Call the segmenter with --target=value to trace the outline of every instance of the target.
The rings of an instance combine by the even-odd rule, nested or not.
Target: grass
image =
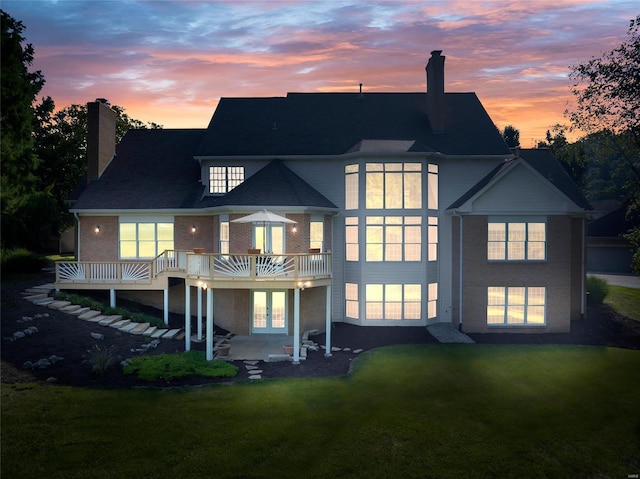
[[[640,289],[618,286],[609,285],[609,293],[604,302],[610,305],[619,313],[627,317],[640,321]]]
[[[125,374],[137,374],[138,379],[149,381],[163,379],[167,381],[195,376],[208,377],[235,377],[238,371],[237,367],[224,361],[207,361],[205,353],[200,351],[192,351],[179,354],[165,354],[149,356],[141,356],[133,358],[128,366],[123,369]]]
[[[2,477],[95,478],[130,477],[173,478],[177,477],[256,478],[288,477],[325,478],[395,477],[416,478],[626,477],[640,471],[640,415],[637,400],[640,395],[640,351],[595,347],[566,346],[415,345],[384,348],[364,355],[356,361],[354,374],[341,378],[272,380],[186,390],[133,389],[124,391],[27,385],[2,385]]]

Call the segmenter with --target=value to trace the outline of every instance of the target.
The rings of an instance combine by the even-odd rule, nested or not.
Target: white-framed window
[[[359,205],[359,164],[354,164],[345,166],[345,209],[348,210],[358,209]]]
[[[366,209],[422,209],[422,165],[418,163],[366,163]]]
[[[324,223],[322,220],[318,220],[312,219],[310,222],[310,240],[309,247],[315,249],[319,249],[322,253],[324,250]]]
[[[428,164],[428,182],[427,180],[428,195],[427,208],[433,210],[438,210],[438,164]]]
[[[366,284],[365,296],[366,298],[366,303],[365,307],[367,320],[418,320],[421,316],[421,284]]]
[[[228,215],[220,215],[219,223],[220,231],[219,250],[221,254],[229,254],[229,220]]]
[[[428,216],[428,229],[427,233],[428,249],[428,261],[437,261],[438,243],[438,218],[434,216]]]
[[[546,261],[546,223],[541,221],[493,221],[488,222],[487,255],[488,261]]]
[[[358,287],[358,283],[345,283],[345,289],[346,311],[346,317],[357,319],[359,318],[359,306]]]
[[[487,325],[492,326],[536,326],[545,325],[546,319],[546,287],[489,287],[487,293]]]
[[[224,194],[230,191],[244,181],[244,167],[240,166],[209,166],[209,193],[214,194]]]
[[[427,310],[427,315],[428,319],[436,318],[437,314],[438,288],[438,283],[429,283],[428,287]]]
[[[422,229],[422,218],[418,216],[366,216],[366,261],[372,262],[389,261],[421,261]]]
[[[348,261],[359,261],[359,250],[358,227],[358,217],[345,217],[345,225],[346,259]]]
[[[174,224],[169,222],[135,221],[121,221],[119,224],[119,259],[150,259],[154,258],[166,250],[174,250]]]

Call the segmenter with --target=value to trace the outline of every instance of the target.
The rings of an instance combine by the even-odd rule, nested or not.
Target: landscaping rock
[[[93,339],[98,340],[102,340],[104,339],[104,335],[99,333],[91,332],[90,334]]]

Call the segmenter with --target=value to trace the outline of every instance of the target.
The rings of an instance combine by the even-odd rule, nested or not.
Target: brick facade
[[[488,262],[487,257],[487,216],[464,216],[463,221],[463,298],[462,302],[463,332],[511,332],[515,333],[564,332],[570,331],[570,321],[580,318],[580,238],[581,233],[580,220],[564,216],[547,216],[547,260],[543,262]],[[487,288],[493,286],[525,286],[546,288],[546,326],[487,326]],[[454,251],[454,320],[459,325],[459,269],[459,218],[454,218],[453,227]]]
[[[81,261],[118,261],[118,217],[114,216],[102,216],[96,217],[86,216],[82,216],[80,223],[80,250],[79,257]],[[99,232],[95,232],[97,227],[99,227]],[[76,254],[78,257],[78,250]]]

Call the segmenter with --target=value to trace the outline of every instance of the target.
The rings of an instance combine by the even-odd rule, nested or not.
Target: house
[[[587,271],[595,273],[632,274],[631,264],[635,247],[623,235],[639,225],[637,219],[628,218],[627,213],[629,201],[620,202],[613,200],[598,202],[596,209],[604,213],[602,216],[590,222],[587,229]]]
[[[208,331],[214,317],[217,324],[237,334],[292,334],[297,345],[301,330],[324,329],[329,337],[332,322],[346,322],[362,326],[424,326],[437,322],[451,323],[465,332],[564,332],[585,313],[585,217],[591,209],[549,150],[510,150],[474,93],[444,93],[444,55],[434,50],[426,67],[427,91],[407,93],[295,93],[273,98],[221,98],[207,129],[130,130],[116,148],[114,144],[114,114],[103,100],[89,103],[89,179],[70,207],[78,224],[77,262],[57,265],[57,286],[62,289],[110,289],[112,299],[129,291],[153,291],[165,308],[184,312],[189,333],[191,311],[206,309]],[[266,209],[289,222],[237,222],[245,216]]]

